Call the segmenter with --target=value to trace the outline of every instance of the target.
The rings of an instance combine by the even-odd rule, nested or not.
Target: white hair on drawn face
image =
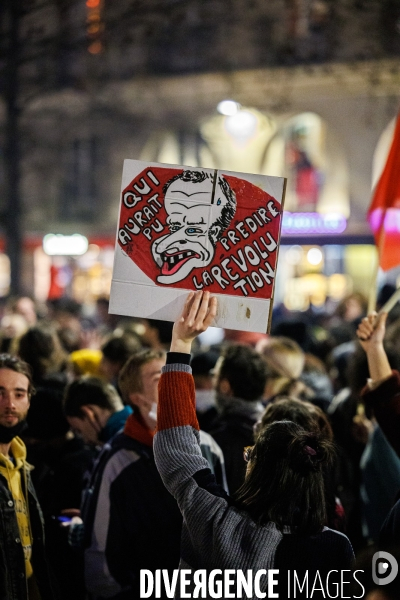
[[[167,224],[171,232],[154,241],[151,248],[154,260],[161,267],[161,274],[157,278],[157,283],[168,284],[176,283],[186,278],[194,268],[204,267],[210,264],[214,257],[216,244],[224,231],[228,227],[236,209],[236,198],[227,181],[220,176],[214,186],[214,176],[204,171],[186,171],[180,175],[166,183],[164,204],[167,214]]]

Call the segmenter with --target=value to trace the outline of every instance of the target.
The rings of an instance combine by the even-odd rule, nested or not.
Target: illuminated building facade
[[[285,268],[291,280],[317,275],[345,275],[329,284],[337,297],[350,289],[366,290],[373,252],[371,232],[365,218],[370,199],[372,179],[390,143],[390,128],[399,106],[400,55],[399,12],[393,2],[302,0],[244,1],[198,0],[137,3],[73,0],[62,2],[31,2],[20,19],[21,64],[18,68],[20,114],[18,128],[21,139],[20,176],[21,221],[25,248],[22,266],[22,289],[45,298],[49,267],[59,262],[60,280],[68,283],[60,290],[82,299],[104,293],[109,283],[123,158],[133,158],[288,176],[282,259],[294,245]],[[50,257],[42,250],[42,238],[49,233],[69,235],[79,233],[89,238],[89,252],[80,258]],[[3,230],[0,294],[8,293],[6,235]],[[297,247],[304,247],[303,258],[314,248],[321,250],[320,263],[294,262]],[[238,111],[230,115],[218,113],[217,104],[228,98],[237,103]],[[3,125],[8,121],[6,98],[0,114]],[[3,213],[10,209],[3,199]],[[6,193],[5,176],[0,183]]]

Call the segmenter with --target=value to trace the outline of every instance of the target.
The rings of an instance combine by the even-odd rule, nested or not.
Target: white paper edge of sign
[[[136,283],[113,281],[109,309],[110,313],[125,316],[132,316],[169,321],[175,321],[181,313],[186,299],[190,290],[171,288],[157,290],[163,295],[156,294],[153,286],[140,285]],[[269,317],[270,305],[270,300],[266,299],[261,300],[253,297],[242,297],[213,293],[218,299],[218,309],[216,319],[211,326],[217,327],[264,333],[266,332]],[[147,307],[151,304],[153,305],[151,310]]]

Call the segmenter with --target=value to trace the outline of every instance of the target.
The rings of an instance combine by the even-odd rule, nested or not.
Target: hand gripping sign
[[[184,167],[126,160],[124,164],[119,221],[117,235],[110,303],[110,313],[174,321],[180,313],[188,291],[206,289],[220,298],[215,326],[252,331],[265,332],[270,317],[278,253],[285,180],[280,178],[193,167]]]

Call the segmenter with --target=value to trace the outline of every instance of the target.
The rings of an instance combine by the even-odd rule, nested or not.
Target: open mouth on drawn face
[[[179,251],[174,253],[168,254],[164,251],[161,255],[163,262],[161,273],[164,275],[171,275],[178,271],[189,259],[196,258],[200,258],[200,255],[195,252],[191,250],[186,250],[184,251]]]

